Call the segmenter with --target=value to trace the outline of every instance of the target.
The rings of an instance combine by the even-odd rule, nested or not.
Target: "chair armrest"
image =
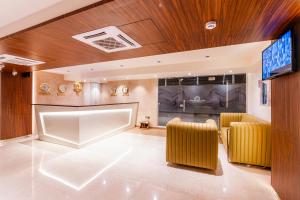
[[[271,126],[269,123],[251,122],[230,122],[229,146],[228,144],[229,150],[229,157],[231,161],[242,162],[253,164],[258,164],[264,166],[270,166],[271,158]]]
[[[224,127],[229,127],[231,122],[237,122],[241,121],[242,115],[242,113],[221,113],[220,116],[220,129]]]

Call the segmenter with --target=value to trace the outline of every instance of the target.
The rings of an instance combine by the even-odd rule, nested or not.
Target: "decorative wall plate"
[[[75,91],[77,95],[79,95],[83,88],[82,85],[83,84],[79,82],[75,82],[73,86],[74,88],[73,87],[74,93]]]
[[[58,95],[62,95],[66,92],[67,88],[67,85],[63,84],[60,84],[58,87]]]
[[[129,94],[129,88],[126,86],[125,85],[122,89],[122,92],[123,96],[128,96]]]
[[[111,96],[117,96],[117,89],[118,88],[115,87],[111,88]]]
[[[41,83],[39,87],[40,90],[40,94],[45,95],[50,95],[51,94],[50,91],[51,88],[50,87],[47,83]]]

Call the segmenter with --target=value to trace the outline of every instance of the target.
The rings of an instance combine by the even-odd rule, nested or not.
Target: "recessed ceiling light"
[[[161,63],[160,59],[159,61],[158,59],[157,63]]]
[[[189,71],[188,76],[191,76],[193,74],[190,72]]]
[[[210,21],[205,24],[205,28],[208,30],[212,30],[212,29],[216,28],[217,24],[216,21]]]
[[[155,74],[154,76],[155,78],[159,76]]]
[[[207,58],[210,58],[210,56],[208,55],[204,56]]]
[[[86,82],[86,80],[82,81],[85,82]]]
[[[102,79],[105,81],[108,79],[104,78]]]
[[[234,70],[229,70],[229,73],[232,73],[233,71]]]

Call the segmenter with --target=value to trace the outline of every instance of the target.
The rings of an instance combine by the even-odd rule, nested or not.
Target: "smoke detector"
[[[205,28],[208,30],[212,30],[212,29],[216,28],[217,24],[216,21],[210,21],[205,24]]]
[[[44,64],[45,62],[33,60],[25,58],[12,55],[7,54],[4,54],[0,55],[0,63],[8,63],[12,64],[28,66],[32,66],[37,65]]]
[[[88,32],[72,36],[75,39],[82,42],[94,47],[108,53],[126,50],[139,48],[142,46],[139,44],[115,26],[110,26],[108,27],[107,27]]]

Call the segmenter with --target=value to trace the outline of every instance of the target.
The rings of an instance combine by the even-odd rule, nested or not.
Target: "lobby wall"
[[[33,104],[43,104],[64,105],[80,105],[83,103],[83,99],[82,94],[78,95],[73,91],[73,82],[69,81],[65,81],[63,75],[38,71],[39,72],[34,72],[33,79],[34,88],[33,89]],[[47,83],[50,87],[50,93],[46,95],[45,94],[41,94],[39,88],[42,83]],[[67,85],[67,89],[64,95],[57,95],[58,91],[58,85],[61,85],[59,84],[63,84]]]
[[[150,126],[157,126],[158,114],[158,83],[157,79],[144,79],[142,80],[114,81],[102,84],[101,85],[101,103],[118,103],[135,102],[139,102],[139,106],[137,120],[137,124],[142,120],[144,120],[145,116],[150,116]],[[123,96],[122,89],[125,85],[129,90],[129,96]],[[111,96],[111,89],[117,88],[117,96]]]
[[[251,114],[267,121],[271,122],[271,106],[263,105],[261,105],[260,101],[260,90],[258,82],[261,78],[262,77],[260,72],[256,72],[258,73],[248,73],[247,76],[247,113]]]
[[[157,101],[158,103],[158,84],[157,79],[139,80],[112,81],[105,83],[84,83],[82,92],[78,96],[73,90],[73,81],[65,81],[63,75],[38,71],[40,72],[34,72],[33,104],[70,105],[86,105],[105,104],[116,103],[139,102],[139,106],[137,119],[137,123],[144,119],[146,116],[150,116],[150,122],[151,126],[157,126],[158,108]],[[40,94],[39,85],[46,82],[51,88],[49,96]],[[64,95],[57,95],[57,88],[59,84],[65,84],[68,88]],[[129,90],[129,96],[123,96],[122,89],[125,85]],[[111,92],[113,88],[117,88],[117,95],[112,97]]]

